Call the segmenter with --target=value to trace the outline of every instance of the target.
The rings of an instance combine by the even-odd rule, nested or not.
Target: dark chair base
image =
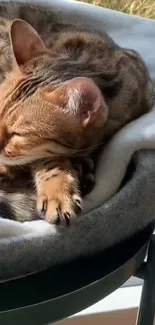
[[[143,277],[144,281],[141,299],[140,306],[138,314],[137,323],[135,324],[140,325],[153,325],[154,321],[155,311],[155,235],[153,235],[149,246],[147,262],[144,262],[144,263],[140,270],[139,277]]]
[[[85,258],[74,261],[70,263],[46,270],[45,271],[18,279],[0,283],[0,325],[10,325],[14,324],[18,325],[41,325],[54,322],[68,317],[86,308],[107,296],[127,281],[131,275],[135,274],[139,277],[144,278],[144,285],[140,309],[138,318],[137,325],[153,325],[155,301],[155,278],[154,274],[155,264],[155,236],[153,236],[149,247],[149,252],[147,262],[143,264],[147,251],[149,241],[153,232],[154,226],[152,225],[129,240],[119,245],[93,257]]]

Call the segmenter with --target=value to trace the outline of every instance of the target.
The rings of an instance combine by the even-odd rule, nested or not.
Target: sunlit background
[[[136,1],[130,0],[83,0],[83,2],[87,2],[91,4],[101,6],[107,8],[116,10],[121,11],[125,13],[137,15],[149,18],[155,19],[155,0],[134,0]]]

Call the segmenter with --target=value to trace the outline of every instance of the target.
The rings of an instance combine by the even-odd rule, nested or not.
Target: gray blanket
[[[155,153],[152,151],[143,151],[134,155],[134,171],[129,180],[123,188],[107,202],[99,207],[81,217],[77,220],[76,224],[69,228],[52,227],[50,232],[39,236],[31,233],[15,237],[0,239],[0,280],[5,280],[21,276],[41,270],[45,268],[83,256],[94,254],[116,244],[141,230],[154,220],[155,208]],[[155,22],[153,21],[129,16],[103,9],[69,1],[57,1],[52,1],[52,9],[59,14],[59,18],[88,22],[88,24],[96,26],[98,29],[105,30],[122,46],[133,48],[139,51],[148,65],[153,79],[155,80],[155,63],[154,57]]]

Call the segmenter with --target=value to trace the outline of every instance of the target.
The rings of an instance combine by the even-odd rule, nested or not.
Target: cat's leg
[[[36,163],[32,168],[34,178],[36,186],[37,196],[37,210],[42,217],[47,221],[51,223],[64,224],[69,224],[71,219],[76,217],[78,213],[82,208],[82,201],[79,189],[78,173],[73,169],[71,164],[69,160],[61,161],[51,161],[47,160],[47,161]]]
[[[9,181],[7,182],[13,181],[16,177],[16,169],[11,166],[7,166],[1,163],[0,164],[0,182],[5,182]]]
[[[22,168],[14,166],[7,166],[1,163],[0,164],[0,187],[1,189],[9,191],[14,188],[28,188],[30,185],[32,188],[32,184],[30,170],[27,168]]]

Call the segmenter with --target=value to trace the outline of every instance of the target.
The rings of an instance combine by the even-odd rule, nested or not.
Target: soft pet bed
[[[17,223],[9,220],[0,219],[0,281],[2,281],[35,272],[54,265],[66,262],[79,257],[89,255],[106,249],[128,238],[144,228],[155,220],[155,152],[152,150],[138,151],[141,149],[155,149],[155,111],[153,108],[152,112],[132,123],[119,132],[110,142],[103,153],[97,172],[97,183],[95,188],[91,194],[86,198],[84,208],[84,214],[79,218],[75,224],[68,228],[52,226],[43,221],[28,222],[24,224]],[[41,5],[48,6],[60,19],[83,23],[96,27],[100,31],[106,31],[121,46],[135,49],[141,54],[148,66],[153,79],[155,82],[155,21],[130,16],[112,11],[70,1],[52,1]],[[133,157],[130,177],[123,187],[118,191],[120,185],[122,181],[131,157]],[[33,4],[38,3],[34,1]]]

